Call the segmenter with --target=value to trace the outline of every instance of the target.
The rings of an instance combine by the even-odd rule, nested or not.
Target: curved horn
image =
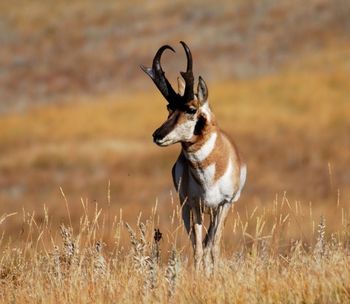
[[[193,85],[194,87],[194,82],[193,69],[192,71],[193,66],[192,55],[190,50],[186,43],[182,41],[180,41],[185,51],[187,59],[187,67],[186,72],[180,72],[186,83],[184,95],[184,101],[185,103],[189,101],[194,99],[194,90]]]
[[[176,51],[169,45],[163,45],[157,52],[153,60],[152,68],[150,68],[140,65],[141,69],[151,78],[159,90],[165,98],[169,103],[174,103],[178,101],[180,97],[173,89],[171,85],[167,79],[166,79],[164,71],[162,69],[160,61],[163,53],[167,48],[174,52]]]

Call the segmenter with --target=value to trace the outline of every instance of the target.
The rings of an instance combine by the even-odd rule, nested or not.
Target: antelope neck
[[[216,143],[218,136],[218,130],[214,129],[208,133],[199,137],[196,142],[191,145],[192,146],[184,147],[183,145],[183,148],[185,156],[190,162],[197,163],[201,162],[207,159],[212,152],[214,151]]]

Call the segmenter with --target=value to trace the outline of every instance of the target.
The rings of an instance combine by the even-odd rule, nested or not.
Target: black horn
[[[185,81],[185,85],[186,83],[183,99],[185,103],[189,101],[194,99],[194,82],[193,69],[192,71],[193,66],[192,55],[190,50],[186,43],[182,41],[180,41],[185,51],[187,59],[187,67],[186,72],[180,72]]]
[[[168,45],[164,45],[158,50],[153,60],[152,68],[149,68],[142,65],[140,66],[143,71],[151,78],[159,90],[168,102],[173,104],[179,102],[182,97],[176,93],[167,79],[166,79],[164,71],[162,69],[160,61],[163,53],[167,48],[174,52],[176,51],[172,47]]]

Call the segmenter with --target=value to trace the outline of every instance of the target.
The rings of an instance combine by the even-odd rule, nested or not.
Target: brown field
[[[97,7],[93,2],[76,1],[70,7],[64,0],[51,5],[37,1],[18,2],[19,9],[4,2],[0,4],[0,37],[5,47],[0,49],[0,113],[0,249],[0,303],[94,303],[165,302],[194,303],[350,303],[350,74],[349,5],[344,1],[311,1],[301,8],[299,1],[237,1],[233,7],[229,1],[222,1],[215,7],[210,1],[194,2],[186,7],[184,0],[165,5],[154,2],[136,11],[134,2],[117,5],[107,0]],[[172,185],[171,169],[180,147],[159,148],[152,143],[151,135],[166,117],[165,103],[150,81],[138,68],[139,63],[148,64],[159,44],[170,43],[180,50],[177,43],[180,38],[192,44],[196,68],[207,79],[211,104],[220,125],[235,141],[248,165],[248,179],[240,200],[234,206],[226,224],[222,249],[223,258],[213,277],[194,273],[190,244],[179,217],[180,206]],[[179,58],[164,56],[164,65],[173,81],[184,58],[178,51]],[[153,241],[153,232],[158,227],[164,236],[158,244]],[[183,18],[185,25],[173,30],[178,18]],[[237,37],[227,40],[225,34],[237,33]],[[158,32],[159,24],[165,29],[164,35]],[[131,39],[132,34],[139,38],[138,43]]]

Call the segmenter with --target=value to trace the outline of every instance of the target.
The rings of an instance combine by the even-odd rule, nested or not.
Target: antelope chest
[[[210,208],[214,208],[224,202],[231,202],[237,189],[235,181],[233,180],[234,172],[232,161],[230,159],[226,169],[220,177],[216,178],[216,167],[215,163],[211,164],[205,168],[191,168],[185,161],[178,160],[174,167],[174,180],[175,186],[180,196],[181,202],[187,199],[189,204],[196,204],[201,203]]]

